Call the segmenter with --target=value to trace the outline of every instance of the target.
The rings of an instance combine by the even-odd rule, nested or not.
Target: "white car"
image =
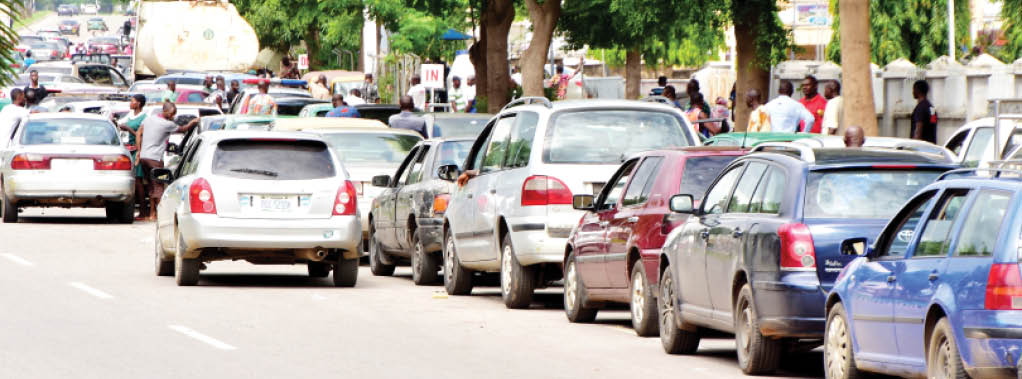
[[[699,139],[685,116],[675,108],[657,103],[633,101],[565,101],[552,103],[542,98],[524,98],[511,103],[489,122],[476,140],[465,162],[465,168],[478,174],[452,195],[444,220],[444,283],[449,294],[462,295],[470,293],[473,283],[472,271],[500,272],[502,298],[509,308],[527,307],[531,302],[534,288],[560,278],[567,238],[584,213],[572,208],[572,194],[594,194],[600,191],[625,158],[642,151],[664,148],[699,145]],[[438,168],[440,177],[453,181],[458,174],[455,164]],[[539,104],[520,104],[538,100]]]
[[[95,15],[99,13],[99,6],[96,4],[83,4],[82,7],[82,13],[88,15]]]
[[[167,168],[153,172],[158,180],[169,183],[158,207],[155,244],[156,274],[162,276],[175,275],[177,285],[196,285],[204,262],[224,260],[245,260],[255,264],[307,264],[310,277],[326,277],[333,269],[333,281],[336,286],[355,286],[361,243],[361,229],[356,190],[341,163],[324,140],[313,134],[289,132],[210,131],[199,135],[183,154],[184,159],[172,174]]]
[[[134,218],[134,179],[132,161],[127,150],[123,147],[116,128],[109,120],[98,115],[62,113],[32,114],[14,125],[11,141],[4,141],[0,154],[3,195],[2,216],[4,223],[18,222],[20,207],[104,207],[109,220],[130,224]]]
[[[967,167],[986,167],[989,161],[995,161],[1011,156],[1016,148],[1022,144],[1022,125],[1017,121],[1022,115],[1004,115],[1007,116],[999,121],[1000,134],[999,139],[1000,146],[994,146],[994,128],[995,118],[989,117],[978,119],[970,122],[956,130],[947,141],[944,146],[958,158],[955,162]]]

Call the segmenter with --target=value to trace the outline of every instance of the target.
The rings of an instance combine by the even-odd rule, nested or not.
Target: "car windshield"
[[[444,142],[440,147],[439,154],[436,167],[447,165],[454,165],[458,166],[459,170],[463,169],[464,162],[474,142],[470,140],[468,141],[460,141]]]
[[[439,137],[451,138],[462,137],[473,137],[478,135],[489,119],[488,117],[470,118],[464,117],[454,117],[448,118],[440,117],[435,119],[433,126],[432,135],[434,138]]]
[[[323,137],[334,147],[340,159],[346,163],[400,163],[415,144],[422,140],[419,136],[385,133],[324,133]]]
[[[808,179],[805,198],[804,218],[813,218],[888,219],[900,210],[904,203],[920,189],[935,180],[943,171],[939,170],[909,169],[868,169],[864,170],[835,170],[811,172]]]
[[[690,157],[685,160],[685,166],[680,186],[679,194],[687,194],[692,196],[694,200],[700,201],[708,187],[727,165],[738,157],[736,156],[705,156],[701,157]]]
[[[629,110],[585,110],[561,113],[555,116],[550,127],[547,131],[547,140],[544,152],[544,162],[549,163],[574,164],[603,164],[620,163],[627,157],[639,152],[668,147],[688,146],[692,144],[684,135],[682,120],[670,113],[657,111]]]
[[[21,136],[21,144],[26,145],[58,144],[91,145],[116,145],[120,143],[118,135],[111,123],[107,121],[84,119],[51,119],[47,120],[34,120],[27,123]]]
[[[246,179],[271,180],[303,180],[329,178],[335,176],[334,164],[328,146],[321,141],[265,140],[233,139],[220,142],[214,154],[212,172],[216,175]]]
[[[228,124],[224,124],[223,130],[260,130],[264,131],[269,130],[270,122],[272,121],[269,120],[265,121],[239,122]]]

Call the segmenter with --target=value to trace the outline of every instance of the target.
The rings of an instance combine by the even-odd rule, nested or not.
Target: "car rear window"
[[[324,133],[323,137],[333,146],[341,160],[347,163],[380,163],[389,164],[401,162],[415,144],[422,140],[417,136],[387,133]]]
[[[450,138],[455,137],[474,137],[478,135],[487,122],[489,118],[459,118],[435,118],[433,126],[432,134],[433,138],[442,137]]]
[[[220,142],[214,154],[212,172],[217,175],[246,179],[271,180],[300,180],[317,179],[333,177],[336,172],[329,148],[324,142],[304,140],[299,141],[289,140],[233,139]]]
[[[934,181],[943,171],[939,170],[907,169],[857,169],[855,170],[832,170],[811,172],[808,178],[805,199],[804,217],[813,218],[887,219],[893,217],[909,198],[926,185]]]
[[[679,194],[690,194],[696,201],[700,201],[708,187],[730,162],[737,158],[737,156],[704,156],[702,157],[691,157],[686,159],[680,187]]]
[[[625,158],[639,152],[668,147],[688,146],[692,144],[683,132],[684,124],[680,118],[671,113],[658,111],[631,110],[590,110],[565,112],[555,115],[547,132],[547,139],[543,157],[545,163],[570,164],[614,164],[622,162]]]
[[[111,123],[106,121],[83,119],[53,119],[49,120],[35,120],[27,123],[21,136],[21,144],[26,145],[60,144],[65,145],[118,145],[120,142],[118,134]]]

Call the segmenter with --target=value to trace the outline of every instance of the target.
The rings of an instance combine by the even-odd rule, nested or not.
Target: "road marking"
[[[92,287],[80,282],[69,282],[68,284],[73,287],[83,291],[98,298],[103,299],[110,299],[114,297],[107,293]]]
[[[3,256],[8,259],[14,262],[23,266],[34,266],[34,263],[31,262],[25,259],[13,254],[8,253],[4,253]]]
[[[222,350],[236,350],[234,346],[230,345],[211,337],[203,334],[184,326],[178,325],[168,325],[169,328],[190,337]]]

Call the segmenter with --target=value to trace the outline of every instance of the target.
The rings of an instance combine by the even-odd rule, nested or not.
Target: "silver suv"
[[[447,292],[453,295],[470,294],[473,284],[473,271],[500,272],[502,297],[508,308],[524,308],[530,305],[534,288],[562,277],[560,265],[563,259],[567,238],[582,216],[582,212],[572,209],[572,194],[597,194],[624,159],[637,152],[675,146],[698,145],[699,140],[691,125],[677,108],[655,103],[632,101],[567,101],[552,103],[542,98],[523,98],[509,104],[488,123],[473,145],[465,162],[465,170],[474,176],[451,196],[451,202],[444,220],[444,281]],[[453,181],[460,173],[456,165],[439,167],[440,177]]]

